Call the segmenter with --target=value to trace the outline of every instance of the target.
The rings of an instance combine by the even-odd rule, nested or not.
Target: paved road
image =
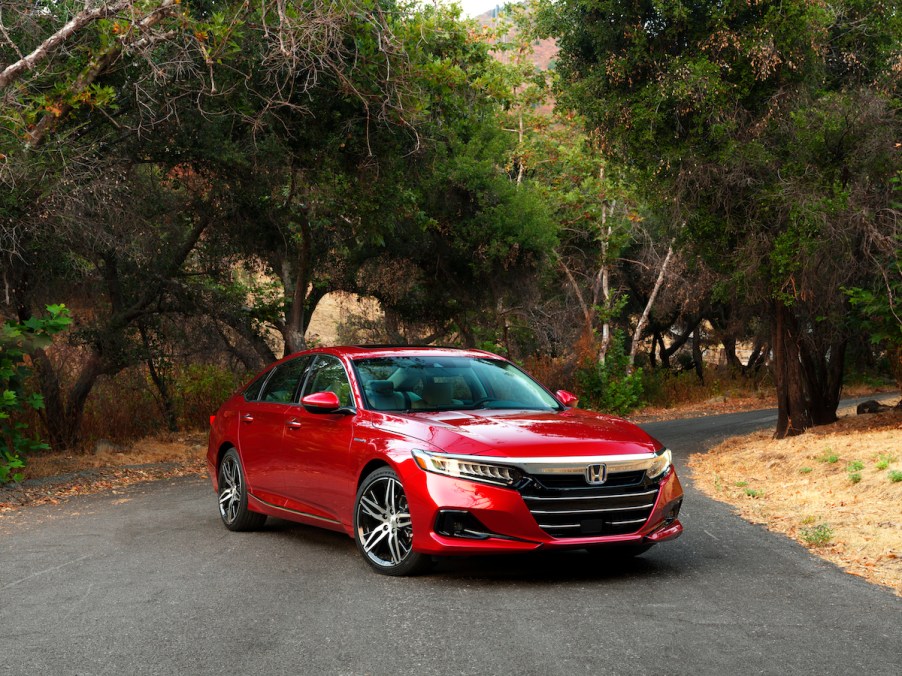
[[[803,547],[734,516],[728,508],[689,489],[683,513],[686,535],[627,564],[598,568],[582,553],[446,560],[429,576],[410,579],[383,578],[370,572],[345,536],[272,519],[262,534],[231,534],[220,525],[212,491],[203,480],[185,479],[130,488],[121,494],[77,498],[61,506],[34,508],[0,520],[0,674],[581,674],[902,674],[902,600],[809,555]],[[646,425],[649,430],[677,451],[679,461],[726,436],[773,424],[773,414],[756,412]]]

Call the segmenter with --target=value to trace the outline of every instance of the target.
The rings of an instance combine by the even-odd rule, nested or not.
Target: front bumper
[[[528,551],[540,549],[569,549],[595,547],[605,545],[653,544],[678,537],[684,530],[677,516],[684,492],[673,467],[655,484],[658,488],[648,518],[629,532],[614,534],[553,536],[541,527],[519,490],[443,476],[423,471],[412,462],[404,462],[400,468],[409,503],[414,533],[413,548],[420,553],[436,555],[472,554]],[[440,516],[449,512],[470,515],[482,528],[470,528],[465,534],[452,535],[442,526],[448,519]]]

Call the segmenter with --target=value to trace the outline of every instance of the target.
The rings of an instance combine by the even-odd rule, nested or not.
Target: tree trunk
[[[160,407],[167,425],[168,430],[171,432],[178,432],[178,424],[175,405],[164,376],[157,370],[154,360],[150,342],[146,329],[143,325],[139,325],[139,331],[146,354],[146,363],[150,377],[160,395]]]
[[[58,451],[76,449],[81,439],[81,425],[87,398],[97,379],[103,374],[102,360],[94,351],[89,355],[72,387],[65,395],[58,374],[44,351],[38,349],[33,356],[40,389],[43,397],[45,407],[41,414],[42,421],[47,429],[48,439],[52,448]]]
[[[692,347],[693,363],[695,371],[700,383],[704,383],[704,371],[703,356],[701,348],[701,336],[700,323],[695,328],[692,335]]]
[[[774,374],[778,403],[778,420],[774,436],[778,439],[799,434],[811,427],[835,422],[841,389],[845,352],[845,340],[836,340],[821,354],[816,354],[800,327],[792,310],[779,300],[775,302],[772,323],[772,341],[774,357]]]
[[[629,366],[631,369],[634,363],[642,333],[648,320],[649,314],[663,283],[667,268],[672,257],[673,251],[673,243],[671,243],[660,270],[655,284],[647,303],[635,329],[629,355]]]

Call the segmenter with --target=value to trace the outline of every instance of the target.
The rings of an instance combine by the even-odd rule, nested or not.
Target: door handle
[[[301,421],[297,420],[296,418],[292,418],[286,422],[286,426],[290,429],[300,429],[302,425]]]
[[[241,416],[242,423],[243,422],[248,423],[253,422],[254,418],[251,414],[247,413],[246,413]]]

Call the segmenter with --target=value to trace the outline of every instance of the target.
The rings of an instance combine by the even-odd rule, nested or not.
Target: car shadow
[[[639,557],[630,557],[616,554],[612,551],[606,554],[601,552],[590,553],[583,550],[567,550],[491,556],[445,557],[438,559],[430,575],[451,580],[485,581],[494,584],[507,581],[519,585],[532,582],[537,584],[576,581],[605,581],[637,579],[660,575],[671,568],[667,562],[656,558],[653,550]]]
[[[656,547],[637,558],[620,555],[614,550],[600,550],[592,554],[583,550],[545,551],[511,554],[435,557],[433,569],[414,579],[428,583],[438,583],[465,580],[470,583],[483,581],[495,584],[507,582],[519,584],[532,582],[537,584],[573,581],[622,581],[652,577],[679,571],[669,557],[657,555]],[[299,545],[331,550],[336,555],[353,557],[359,560],[361,572],[370,574],[369,568],[359,556],[353,541],[342,533],[270,517],[261,532],[292,539]]]

